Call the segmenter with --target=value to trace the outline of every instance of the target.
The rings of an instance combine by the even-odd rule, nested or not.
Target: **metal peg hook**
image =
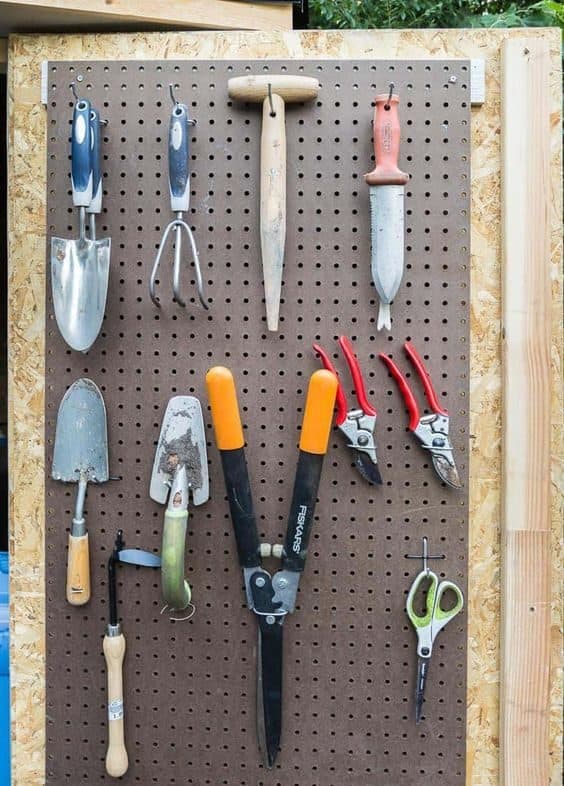
[[[170,83],[169,86],[170,95],[173,105],[176,106],[179,102],[176,98],[174,92],[176,86],[172,83]]]
[[[81,101],[81,100],[77,93],[76,88],[76,84],[73,80],[73,82],[71,82],[69,86],[77,103]]]
[[[270,116],[275,118],[276,114],[274,108],[272,96],[272,88],[271,83],[268,83],[268,97],[270,105]]]
[[[390,108],[390,103],[395,85],[392,81],[389,84],[389,92],[387,101],[384,107],[387,110],[391,109]]]
[[[444,559],[447,557],[444,555],[429,555],[428,550],[428,539],[425,535],[422,540],[423,540],[423,553],[419,555],[405,555],[405,558],[410,559],[416,559],[423,560],[423,568],[424,572],[428,575],[430,570],[428,565],[428,561],[432,559]]]

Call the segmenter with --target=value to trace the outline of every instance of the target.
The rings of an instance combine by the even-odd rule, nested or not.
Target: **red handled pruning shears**
[[[414,366],[423,385],[426,396],[433,413],[421,416],[418,405],[406,379],[390,357],[382,353],[379,355],[396,381],[403,395],[410,417],[408,427],[419,439],[423,448],[430,451],[435,469],[441,479],[450,486],[456,488],[461,488],[461,482],[454,459],[452,445],[449,438],[449,414],[440,404],[429,374],[421,358],[411,343],[407,341],[403,347]]]
[[[337,426],[347,438],[349,446],[355,451],[355,463],[362,476],[372,484],[381,484],[382,482],[377,463],[376,445],[374,437],[377,415],[376,410],[368,401],[361,369],[350,342],[346,336],[341,336],[338,341],[347,362],[354,384],[360,408],[349,410],[343,387],[339,379],[336,401],[337,411],[335,421]],[[333,373],[339,378],[330,357],[318,344],[314,344],[313,348],[319,355],[325,368]]]

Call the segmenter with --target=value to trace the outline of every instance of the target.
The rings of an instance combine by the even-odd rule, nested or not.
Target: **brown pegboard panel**
[[[230,365],[236,376],[248,447],[247,455],[261,534],[268,543],[282,541],[291,496],[299,429],[308,377],[320,365],[310,346],[317,340],[333,355],[350,398],[353,387],[335,340],[340,333],[350,336],[364,371],[370,398],[379,411],[377,436],[383,487],[370,487],[358,476],[340,434],[335,430],[325,464],[310,551],[296,610],[285,624],[283,740],[275,770],[267,772],[260,761],[255,738],[255,619],[246,608],[219,460],[208,419],[211,502],[191,512],[186,559],[197,611],[189,622],[173,623],[161,614],[159,576],[130,567],[120,571],[120,611],[128,647],[125,666],[126,733],[131,765],[123,783],[240,786],[384,786],[394,783],[454,786],[465,782],[466,612],[441,632],[431,666],[424,723],[417,727],[412,719],[417,640],[404,612],[406,593],[421,565],[404,557],[420,551],[422,535],[429,536],[431,551],[448,557],[434,569],[466,588],[468,495],[443,487],[407,426],[402,397],[376,354],[390,351],[404,371],[411,371],[401,347],[409,337],[424,356],[451,419],[451,430],[462,480],[468,482],[468,415],[470,111],[468,61],[427,61],[208,61],[49,63],[48,251],[51,235],[77,237],[78,225],[70,194],[69,133],[73,102],[68,83],[82,74],[78,87],[109,121],[103,140],[105,202],[99,235],[112,237],[110,292],[103,332],[87,356],[71,352],[58,334],[47,287],[46,465],[50,469],[57,406],[68,384],[87,375],[101,387],[107,405],[111,472],[122,480],[89,489],[86,512],[91,540],[93,596],[89,606],[71,609],[65,602],[65,549],[76,489],[47,479],[47,782],[54,785],[111,782],[104,769],[106,739],[105,670],[101,644],[107,620],[106,564],[118,526],[124,529],[127,545],[159,549],[163,512],[147,495],[153,455],[166,403],[173,394],[198,394],[206,412],[205,371],[214,364]],[[283,71],[317,76],[322,84],[317,102],[287,106],[288,164],[288,224],[280,332],[266,333],[258,236],[260,107],[231,104],[226,93],[229,76]],[[371,169],[371,100],[392,81],[401,100],[401,168],[410,173],[406,203],[406,273],[394,307],[393,334],[376,333],[377,299],[370,277],[368,189],[361,175]],[[212,311],[205,313],[197,301],[192,267],[181,272],[186,311],[171,302],[171,257],[161,270],[161,311],[149,301],[148,280],[159,240],[168,220],[167,141],[170,81],[199,122],[191,135],[192,223]],[[421,386],[414,381],[418,401],[425,403]]]

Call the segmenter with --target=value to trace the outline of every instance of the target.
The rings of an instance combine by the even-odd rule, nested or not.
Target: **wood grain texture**
[[[502,505],[502,589],[501,742],[502,781],[505,786],[539,786],[548,782],[549,762],[550,580],[550,478],[551,401],[550,347],[551,343],[550,228],[550,52],[546,40],[526,39],[504,42],[502,60],[502,244],[503,403],[502,420],[504,451]]]
[[[21,15],[24,10],[30,15],[38,12],[42,15],[40,24],[49,24],[48,29],[56,29],[57,19],[62,29],[93,26],[99,28],[127,24],[159,27],[178,27],[188,29],[228,30],[232,29],[265,30],[292,30],[292,8],[290,3],[273,4],[265,3],[244,3],[231,0],[169,0],[165,3],[159,3],[152,0],[91,0],[86,4],[80,0],[0,0],[0,16],[7,29],[21,29]]]
[[[224,58],[339,58],[449,57],[486,58],[486,102],[472,111],[472,232],[470,384],[470,508],[471,516],[468,615],[469,630],[467,783],[472,786],[493,786],[499,783],[499,693],[501,446],[501,208],[500,197],[501,47],[504,39],[520,40],[526,35],[550,43],[551,168],[551,344],[552,480],[551,549],[553,564],[550,778],[550,786],[560,785],[561,737],[560,620],[558,566],[563,555],[560,549],[562,416],[561,359],[562,281],[561,277],[560,110],[560,35],[558,30],[444,30],[440,31],[333,31],[293,33],[200,33],[67,36],[13,36],[10,41],[9,96],[10,267],[9,271],[10,355],[10,545],[12,560],[11,590],[13,750],[14,786],[38,786],[44,783],[45,756],[44,625],[44,375],[46,147],[45,111],[40,104],[40,64],[43,59]]]

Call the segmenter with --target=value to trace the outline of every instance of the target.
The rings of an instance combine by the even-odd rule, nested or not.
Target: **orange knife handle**
[[[373,131],[374,149],[376,166],[374,170],[364,176],[366,181],[370,186],[385,185],[404,185],[410,177],[398,168],[400,140],[400,126],[398,109],[399,97],[395,95],[382,94],[375,97],[375,105]]]

